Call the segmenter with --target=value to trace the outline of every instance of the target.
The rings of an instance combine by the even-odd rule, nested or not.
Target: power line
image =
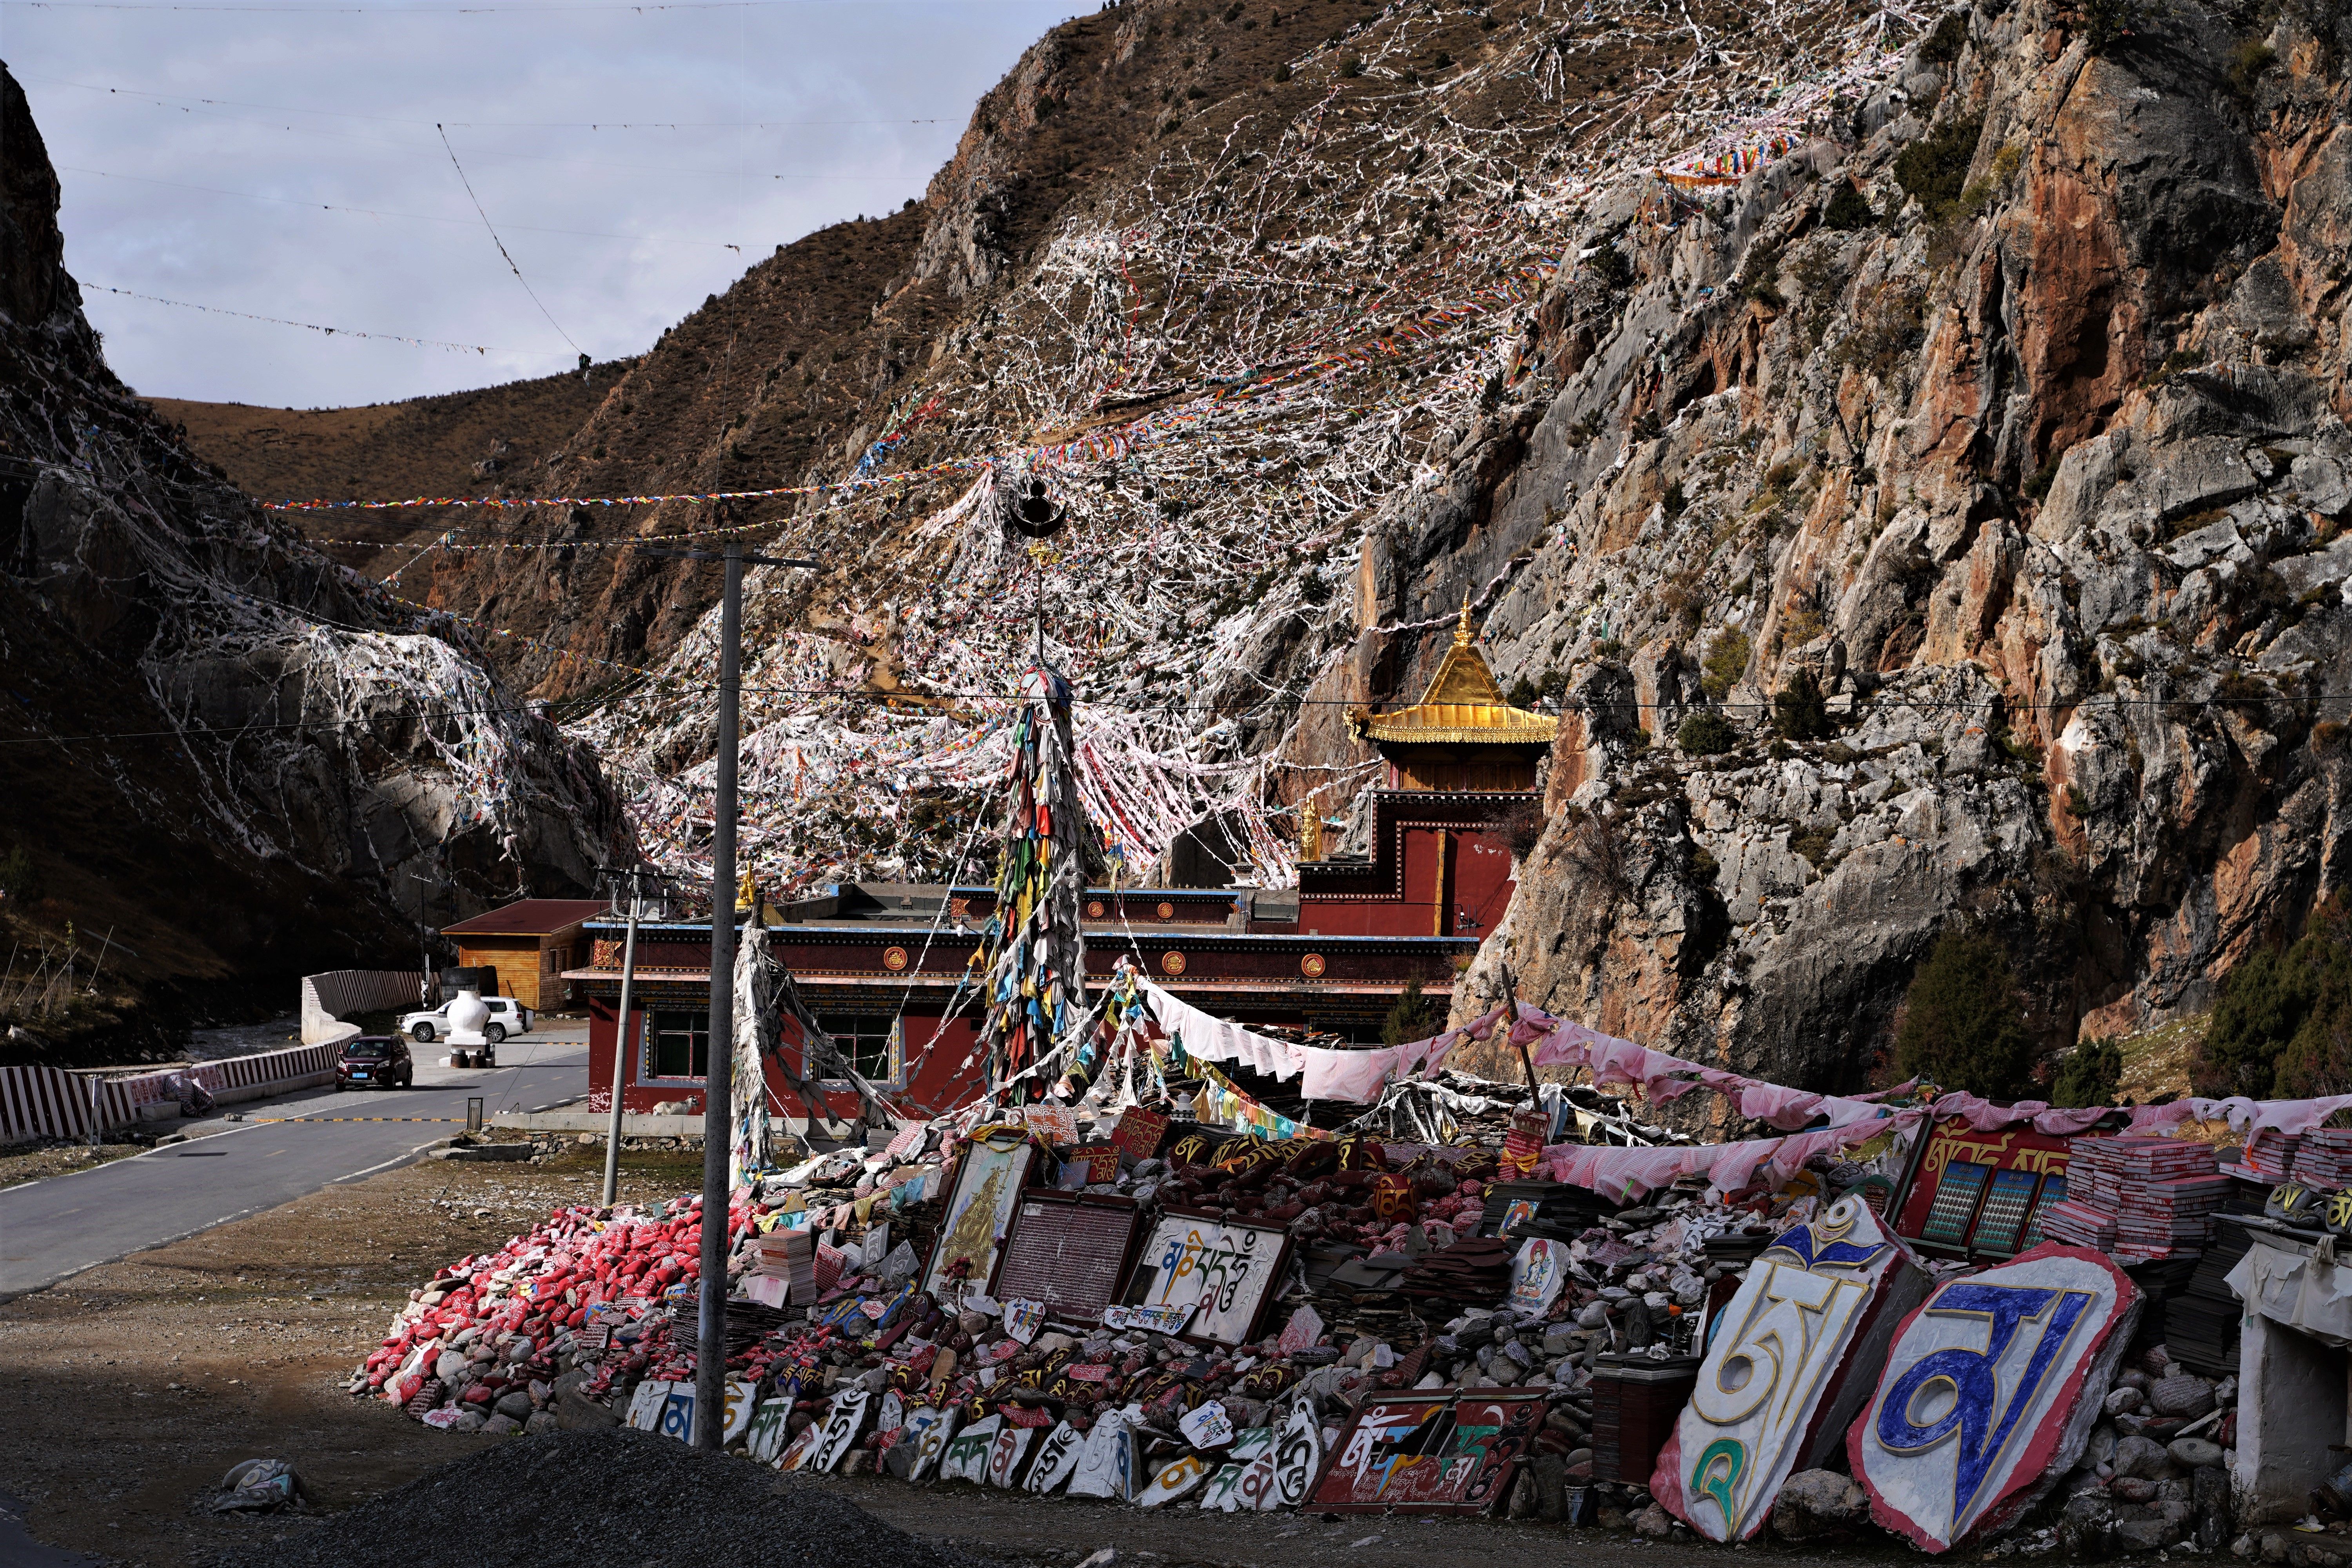
[[[152,102],[162,107],[184,107],[191,104],[219,108],[245,108],[274,112],[352,120],[375,123],[425,127],[441,124],[458,129],[538,129],[637,130],[722,129],[726,130],[940,124],[940,119],[819,120],[737,122],[657,122],[637,121],[557,122],[521,121],[436,121],[207,98],[163,94],[142,89],[91,84],[25,74],[19,79]],[[404,143],[382,142],[378,145],[401,146]],[[236,121],[247,125],[263,122]],[[313,130],[310,134],[332,134]]]
[[[874,0],[612,0],[608,3],[565,3],[530,5],[317,5],[138,4],[124,0],[0,0],[2,4],[35,9],[264,14],[303,14],[488,15],[505,13],[633,12],[724,10],[798,6],[807,7],[870,5]]]
[[[499,237],[478,196],[473,191],[444,129],[436,125],[444,145],[467,193],[499,253],[542,315],[581,358],[583,368],[589,357],[558,323],[531,288]]]
[[[432,215],[416,215],[273,196],[127,174],[72,165],[56,165],[59,171],[269,203],[393,219],[467,226],[462,219]],[[563,229],[536,226],[509,225],[519,231],[651,243],[701,246],[740,252],[740,245],[665,237]]]
[[[85,283],[83,287],[123,297],[268,323],[298,327],[332,336],[394,341],[418,346],[429,346],[486,354],[493,350],[482,345],[472,345],[382,332],[372,332],[270,317],[226,308],[178,300],[102,285]]]

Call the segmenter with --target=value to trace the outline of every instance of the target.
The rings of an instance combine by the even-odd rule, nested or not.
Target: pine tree
[[[1416,978],[1409,981],[1383,1022],[1381,1033],[1384,1045],[1394,1046],[1427,1038],[1435,1034],[1441,1020],[1436,1010],[1423,996],[1421,982]]]
[[[1991,1099],[2019,1099],[2030,1089],[2033,1042],[2027,1031],[2006,952],[1994,935],[1977,929],[1947,930],[1910,986],[1894,1054],[1900,1072],[1926,1079],[1943,1089],[1963,1090]]]
[[[2110,1040],[2089,1040],[2079,1045],[2061,1064],[2053,1087],[2052,1102],[2059,1107],[2084,1108],[2112,1104],[2121,1077],[2122,1058],[2120,1048]]]

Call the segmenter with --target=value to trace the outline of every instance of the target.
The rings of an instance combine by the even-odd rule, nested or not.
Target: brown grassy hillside
[[[516,474],[533,472],[574,431],[633,362],[618,361],[592,366],[589,375],[563,374],[416,399],[357,407],[306,410],[163,398],[145,400],[197,455],[215,464],[242,490],[262,501],[321,498],[385,500],[424,495],[470,495],[496,490]],[[304,532],[400,543],[413,536],[429,537],[448,524],[441,512],[334,512],[331,528],[307,518]],[[337,551],[349,564],[366,567],[373,552]]]

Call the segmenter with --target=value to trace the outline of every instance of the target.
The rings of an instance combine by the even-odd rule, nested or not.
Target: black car
[[[336,1067],[338,1088],[409,1087],[413,1084],[415,1066],[405,1041],[397,1036],[362,1036],[343,1044]]]

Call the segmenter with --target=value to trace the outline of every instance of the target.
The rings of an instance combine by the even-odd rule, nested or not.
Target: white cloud
[[[515,280],[475,213],[433,125],[440,121],[501,238],[562,330],[599,360],[634,353],[775,247],[835,220],[897,208],[950,156],[975,100],[1070,5],[977,0],[962,4],[773,4],[689,10],[371,8],[310,10],[116,10],[0,5],[0,45],[25,87],[62,184],[67,266],[84,283],[331,326],[490,346],[486,356],[322,334],[84,290],[115,372],[147,394],[305,407],[386,401],[569,369],[574,353]]]

